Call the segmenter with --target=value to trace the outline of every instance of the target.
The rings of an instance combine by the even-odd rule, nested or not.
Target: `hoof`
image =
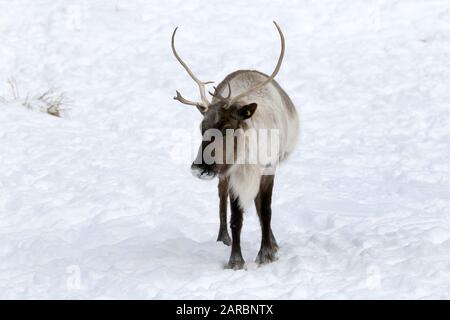
[[[276,254],[277,250],[276,246],[271,247],[273,248],[261,248],[256,258],[255,262],[259,264],[260,265],[267,264],[273,262],[277,260]]]
[[[275,238],[272,232],[271,233],[271,240],[273,247],[273,251],[274,249],[275,253],[278,251],[279,247]]]
[[[230,257],[230,259],[226,268],[229,269],[238,270],[242,270],[242,269],[246,270],[246,267],[245,262],[242,257]]]
[[[230,246],[232,242],[227,230],[225,230],[227,229],[219,231],[219,233],[217,239],[218,242],[221,242],[228,246]]]
[[[273,249],[274,253],[277,253],[279,248],[278,244],[276,242],[272,242],[275,243],[273,245]]]

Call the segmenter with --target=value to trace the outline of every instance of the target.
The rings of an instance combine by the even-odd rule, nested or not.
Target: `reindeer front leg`
[[[232,269],[237,270],[245,268],[245,262],[242,256],[240,244],[240,237],[243,219],[243,211],[239,204],[239,198],[232,195],[230,195],[231,213],[231,218],[230,223],[232,235],[232,246],[231,255],[228,263],[228,267]]]
[[[227,225],[227,212],[228,190],[228,178],[226,177],[224,178],[219,178],[218,190],[219,192],[219,204],[220,226],[217,241],[222,241],[225,245],[230,246],[231,244],[231,239],[228,232]]]

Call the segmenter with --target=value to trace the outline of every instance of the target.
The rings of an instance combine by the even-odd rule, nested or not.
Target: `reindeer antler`
[[[210,94],[221,101],[226,103],[224,108],[228,108],[236,102],[243,97],[260,88],[264,86],[273,80],[278,73],[283,61],[285,50],[285,41],[284,36],[281,29],[277,23],[273,21],[279,33],[281,42],[281,50],[276,67],[270,76],[265,80],[258,84],[254,86],[249,88],[235,97],[231,98],[231,88],[229,83],[227,83],[229,91],[228,93],[228,97],[224,97],[220,95],[217,91],[214,94],[210,93]]]
[[[229,82],[227,82],[228,90],[228,96],[226,97],[224,97],[218,92],[216,87],[213,87],[215,91],[214,93],[208,92],[210,95],[219,100],[223,102],[228,103],[229,100],[231,96],[231,87]]]
[[[280,70],[283,61],[285,50],[285,39],[282,31],[278,24],[273,20],[274,25],[275,25],[280,36],[281,44],[281,51],[275,68],[269,77],[260,83],[248,89],[236,96],[231,98],[231,87],[229,82],[227,83],[229,92],[227,97],[223,97],[217,90],[216,87],[214,93],[209,92],[210,95],[225,103],[225,108],[229,107],[243,97],[251,93],[252,92],[261,88],[273,80]],[[176,27],[172,35],[171,47],[176,58],[194,81],[199,86],[200,94],[202,102],[195,102],[185,99],[177,90],[177,95],[173,98],[184,104],[196,106],[205,110],[206,111],[210,104],[205,93],[205,85],[214,82],[210,81],[204,82],[198,79],[184,61],[179,56],[175,48],[175,37],[178,27]]]
[[[188,105],[192,105],[194,106],[201,107],[201,106],[198,102],[194,102],[186,99],[182,96],[178,90],[176,90],[176,96],[172,99],[177,100],[182,103]]]
[[[171,46],[173,54],[187,72],[192,79],[196,82],[199,87],[202,103],[197,102],[193,102],[186,99],[182,97],[180,93],[177,90],[177,95],[174,99],[179,101],[184,104],[190,105],[194,105],[205,109],[206,112],[210,104],[205,93],[205,85],[214,82],[210,81],[204,82],[198,79],[187,65],[180,57],[177,52],[175,48],[175,35],[177,31],[178,27],[176,27],[172,35],[171,42]]]
[[[273,22],[277,29],[280,36],[281,44],[281,50],[276,67],[272,73],[267,79],[260,83],[250,88],[229,100],[228,105],[229,106],[230,106],[241,98],[260,88],[264,86],[273,80],[278,73],[282,64],[283,58],[284,58],[285,48],[285,41],[284,36],[281,29],[278,24],[274,21]]]

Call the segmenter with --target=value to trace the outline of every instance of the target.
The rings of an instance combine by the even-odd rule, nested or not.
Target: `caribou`
[[[241,252],[240,238],[244,211],[254,201],[261,228],[261,244],[256,260],[259,265],[274,262],[279,247],[272,231],[271,224],[272,211],[271,207],[275,173],[278,166],[293,150],[297,142],[299,123],[297,112],[293,103],[289,96],[274,79],[281,67],[285,52],[285,38],[279,25],[273,21],[281,39],[281,51],[276,66],[270,76],[256,70],[238,70],[226,76],[224,80],[217,85],[213,93],[209,92],[212,98],[209,102],[206,92],[206,86],[212,81],[201,81],[181,58],[175,47],[175,37],[178,27],[173,30],[171,41],[171,48],[175,57],[199,88],[201,101],[186,100],[178,90],[174,99],[184,104],[197,107],[203,117],[200,127],[203,138],[196,158],[191,166],[192,174],[201,179],[211,179],[218,176],[219,213],[220,225],[217,240],[231,247],[231,253],[227,267],[235,270],[247,268]],[[247,139],[247,132],[269,130],[278,133],[269,137],[269,146],[277,151],[261,161],[259,156],[256,162],[245,161],[251,153],[260,151],[262,143]],[[227,205],[229,197],[231,212],[230,222],[231,240],[227,229]],[[215,144],[220,137],[229,139],[235,144]],[[208,132],[213,132],[214,140]],[[244,143],[237,142],[240,138]],[[211,152],[212,143],[215,147]]]

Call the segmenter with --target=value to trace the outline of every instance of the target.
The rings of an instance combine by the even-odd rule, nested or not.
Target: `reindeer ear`
[[[245,105],[239,108],[235,108],[232,112],[231,115],[234,119],[239,120],[244,120],[249,118],[253,116],[254,112],[256,111],[257,105],[256,103],[250,103],[252,104]]]

